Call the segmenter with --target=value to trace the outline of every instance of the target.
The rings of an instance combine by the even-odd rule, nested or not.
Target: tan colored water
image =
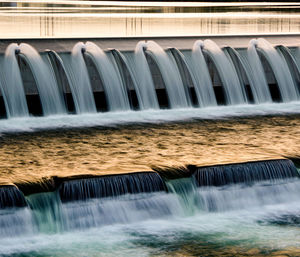
[[[0,183],[27,181],[36,181],[44,177],[55,176],[66,176],[82,174],[108,174],[151,170],[151,166],[179,166],[187,164],[204,165],[246,161],[251,160],[279,158],[283,156],[296,155],[300,154],[300,116],[281,116],[277,117],[244,118],[213,121],[202,121],[187,123],[175,123],[151,125],[139,125],[110,128],[100,128],[54,131],[7,135],[0,139]]]

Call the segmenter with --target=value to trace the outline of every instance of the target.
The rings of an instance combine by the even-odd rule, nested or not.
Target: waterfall
[[[26,206],[26,202],[24,196],[20,190],[17,187],[13,186],[0,186],[0,209],[4,208],[17,207],[22,207]]]
[[[166,53],[158,44],[153,41],[149,41],[145,44],[147,51],[151,52],[153,57],[157,64],[162,75],[166,88],[171,108],[182,108],[191,106],[191,101],[185,90],[180,76],[179,71],[174,60],[170,59]]]
[[[144,173],[135,173],[124,175],[105,176],[101,177],[86,179],[74,180],[63,182],[59,190],[62,201],[66,201],[83,200],[92,198],[114,197],[126,194],[131,194],[162,191],[165,191],[165,186],[162,180],[158,174],[153,172],[147,172],[149,173],[142,172]]]
[[[123,110],[129,110],[130,108],[129,102],[125,85],[123,84],[119,72],[115,68],[105,53],[98,46],[91,42],[86,42],[86,53],[91,56],[96,66],[98,72],[103,81],[104,90],[107,97],[109,108],[110,111]]]
[[[70,84],[75,106],[76,112],[79,113],[96,113],[96,107],[92,89],[86,65],[83,57],[83,53],[86,49],[85,50],[85,46],[81,41],[73,47],[71,55],[71,59],[64,58],[64,60],[66,63],[66,69],[70,79],[71,84]]]
[[[159,109],[159,106],[156,93],[155,88],[151,74],[145,55],[144,51],[146,47],[147,46],[145,42],[141,41],[137,45],[135,49],[133,64],[134,62],[134,73],[137,80],[138,89],[137,92],[139,99],[142,99],[140,107],[142,109]]]
[[[216,98],[214,93],[213,86],[207,65],[202,51],[204,46],[203,41],[199,40],[194,43],[192,50],[191,66],[196,82],[195,86],[195,90],[197,95],[200,107],[212,106],[216,106],[217,104]]]
[[[7,110],[7,114],[9,118],[20,117],[25,117],[29,116],[28,108],[21,76],[20,71],[16,57],[17,52],[18,53],[19,49],[18,45],[12,42],[7,48],[5,54],[3,65],[3,84],[2,82],[3,90],[3,94],[4,100],[6,104]]]
[[[217,44],[210,40],[205,40],[203,44],[203,49],[211,58],[216,66],[222,82],[229,105],[230,104],[241,104],[246,103],[246,96],[242,86],[241,85],[237,74],[233,65],[224,53]]]
[[[62,114],[66,113],[66,110],[64,101],[63,96],[60,91],[56,82],[55,76],[54,76],[53,72],[47,65],[36,50],[28,44],[23,43],[19,45],[20,50],[20,54],[24,55],[31,69],[37,85],[40,98],[44,114],[45,115],[58,114]]]
[[[33,194],[27,197],[27,201],[32,213],[34,224],[39,232],[46,233],[56,233],[64,230],[64,226],[63,215],[61,203],[58,192],[50,192],[48,193],[43,193]]]
[[[227,56],[231,59],[237,72],[239,78],[242,85],[246,85],[246,83],[248,83],[251,89],[251,90],[253,97],[254,103],[259,103],[259,97],[255,87],[253,79],[251,75],[250,70],[249,64],[245,61],[235,49],[230,47],[225,47],[223,50]],[[245,74],[246,78],[244,78],[243,74]]]
[[[170,48],[168,49],[172,56],[175,60],[178,67],[179,73],[182,79],[183,84],[187,95],[194,101],[192,91],[195,87],[196,83],[194,76],[192,73],[184,55],[176,48]],[[201,104],[199,104],[199,100],[201,103],[201,99],[198,99],[198,96],[196,92],[197,102],[198,103],[193,102],[194,105],[198,105],[201,106]]]
[[[160,105],[172,108],[187,108],[193,105],[201,108],[212,107],[225,103],[235,105],[251,102],[256,104],[267,103],[281,99],[285,102],[297,101],[300,97],[300,81],[299,56],[297,50],[280,46],[275,49],[265,39],[252,39],[249,44],[247,49],[236,50],[230,47],[221,48],[211,40],[197,40],[191,50],[186,49],[182,51],[175,48],[170,48],[166,51],[153,41],[138,41],[134,52],[114,49],[109,53],[102,50],[92,42],[84,43],[80,42],[75,45],[70,53],[64,52],[57,54],[49,49],[40,55],[32,46],[23,43],[19,46],[13,43],[7,47],[5,55],[1,60],[2,69],[0,86],[1,94],[1,117],[6,113],[8,118],[21,117],[29,117],[28,108],[32,114],[39,114],[43,112],[45,116],[56,114],[66,114],[67,110],[71,112],[92,114],[97,112],[97,108],[112,111],[126,111],[132,108],[142,110],[159,109]],[[216,68],[217,77],[223,87],[218,87],[211,78],[210,64]],[[277,85],[267,81],[268,76],[274,74]],[[29,92],[36,92],[36,85],[39,97]]]
[[[256,90],[258,99],[258,103],[272,102],[272,100],[271,96],[267,82],[264,71],[264,69],[261,62],[256,49],[257,45],[257,40],[254,39],[250,41],[247,52],[248,54],[248,59],[252,75],[252,79],[254,82],[254,86]]]
[[[166,185],[168,189],[168,192],[175,194],[179,198],[179,202],[181,203],[182,208],[185,215],[193,215],[196,211],[196,204],[197,200],[196,198],[198,197],[197,192],[196,182],[194,178],[195,177],[189,177],[187,178],[176,179],[168,180],[166,181]]]
[[[292,161],[283,159],[283,160],[260,161],[256,162],[252,162],[240,164],[233,164],[217,166],[205,167],[198,168],[194,174],[197,182],[198,186],[221,186],[229,184],[242,183],[252,183],[258,181],[269,180],[273,180],[284,179],[294,177],[299,177],[299,173]]]
[[[278,46],[276,48],[277,52],[278,51],[282,54],[285,59],[291,73],[294,83],[297,87],[298,91],[298,95],[300,92],[300,70],[298,64],[296,60],[292,54],[289,48],[286,47],[282,45]]]
[[[135,76],[133,74],[132,68],[129,64],[128,60],[127,59],[119,50],[115,49],[111,49],[111,52],[114,57],[115,62],[121,76],[124,85],[128,90],[128,88],[132,89],[133,88],[135,90],[138,102],[138,105],[141,109],[141,106],[143,106],[141,95],[138,92],[139,89],[137,83]]]
[[[32,214],[29,208],[25,207],[23,208],[15,208],[0,210],[0,237],[1,243],[4,238],[8,238],[11,239],[17,237],[23,237],[28,234],[32,234],[35,230],[35,228],[32,222]]]
[[[223,212],[238,210],[245,210],[250,213],[253,209],[268,206],[268,213],[272,210],[270,205],[293,204],[299,203],[300,183],[298,171],[290,160],[283,159],[281,160],[262,161],[207,167],[198,167],[192,166],[170,169],[156,168],[159,173],[149,172],[86,178],[64,181],[56,191],[52,192],[32,194],[26,197],[26,202],[22,193],[14,186],[0,187],[0,204],[6,208],[0,208],[0,238],[25,238],[36,235],[64,234],[60,232],[72,231],[76,232],[98,227],[116,224],[129,224],[144,221],[157,219],[161,225],[173,218],[175,223],[181,218],[193,219],[197,217],[201,218],[217,211],[219,216]],[[261,218],[261,222],[281,222],[283,218],[276,211],[276,217],[271,216],[272,220]]]
[[[199,188],[197,205],[204,211],[213,212],[219,212],[248,209],[262,207],[266,205],[277,205],[289,202],[294,202],[297,206],[300,192],[300,181],[297,179],[291,179],[289,180],[283,180],[259,182],[254,183],[251,185],[238,184],[222,187],[205,187]]]
[[[288,66],[285,60],[275,49],[269,42],[262,38],[259,38],[256,42],[256,46],[262,53],[266,58],[270,65],[272,69],[278,85],[281,95],[283,102],[294,101],[299,99],[299,95],[293,80]]]

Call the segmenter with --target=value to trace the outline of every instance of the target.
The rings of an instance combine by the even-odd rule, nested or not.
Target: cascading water
[[[174,60],[170,59],[164,50],[157,44],[153,41],[148,41],[145,46],[147,50],[152,53],[152,55],[156,62],[159,68],[163,78],[166,88],[171,108],[182,108],[191,106],[191,101],[185,90],[177,67]]]
[[[270,160],[272,161],[252,162],[240,164],[233,164],[209,167],[205,167],[197,169],[194,175],[199,186],[221,186],[229,184],[246,183],[250,184],[257,181],[272,180],[270,181],[290,178],[299,177],[299,173],[292,161],[288,160]]]
[[[166,181],[166,185],[168,189],[168,191],[178,196],[180,202],[184,213],[186,214],[184,215],[194,215],[197,209],[195,204],[197,201],[196,196],[197,198],[197,191],[196,182],[194,178],[195,177],[188,177],[186,178],[168,180]]]
[[[20,54],[22,64],[29,66],[38,89],[44,115],[66,113],[65,100],[68,104],[68,108],[73,113],[74,107],[77,113],[97,113],[93,90],[96,90],[97,101],[105,94],[109,111],[123,111],[130,110],[129,99],[134,108],[138,108],[142,110],[159,108],[158,98],[162,106],[168,101],[171,108],[183,108],[190,107],[193,99],[193,104],[202,107],[217,106],[217,100],[222,103],[235,104],[245,103],[247,98],[251,101],[253,93],[253,103],[266,103],[279,99],[281,93],[283,101],[287,102],[298,100],[299,94],[299,75],[297,51],[289,49],[276,50],[263,39],[251,41],[247,50],[221,49],[214,43],[209,40],[195,42],[192,51],[188,50],[180,51],[174,48],[167,53],[157,44],[152,41],[138,43],[134,53],[129,51],[119,52],[115,50],[117,57],[108,55],[92,43],[77,43],[71,53],[59,53],[61,65],[66,71],[66,75],[60,76],[59,71],[50,66],[55,64],[42,55],[40,56],[33,48],[26,44],[21,44],[19,53],[17,45],[13,44],[8,47],[5,58],[1,59],[4,66],[1,90],[4,100],[5,107],[1,98],[1,116],[6,112],[9,117],[25,117],[29,114],[25,98],[30,98],[30,108],[34,108],[38,105],[36,95],[29,94],[25,97],[24,91],[28,92],[32,88],[23,88],[23,81],[25,87],[30,87],[25,72],[21,77],[17,61],[14,53]],[[225,90],[221,92],[217,87],[213,88],[213,84],[208,69],[207,60],[213,62]],[[97,71],[103,83],[104,89],[99,85],[99,92],[97,85],[90,83],[98,80],[89,77],[93,71]],[[279,91],[270,84],[270,90],[266,77],[274,74],[278,84]],[[263,63],[260,59],[261,54],[270,66],[271,70],[264,71]],[[154,85],[152,76],[159,76],[157,80],[158,85]],[[150,71],[152,59],[155,63],[154,70]],[[156,71],[162,75],[162,81],[158,74],[152,72]],[[97,105],[100,109],[101,102],[97,102]],[[160,91],[165,86],[167,91]],[[69,94],[70,90],[72,94],[72,99]],[[118,63],[114,62],[118,59]]]
[[[255,91],[257,92],[258,103],[272,102],[271,94],[270,93],[265,75],[263,67],[257,52],[256,48],[258,43],[256,39],[254,39],[250,41],[247,52],[248,54],[248,59],[251,71],[252,77],[252,79],[254,82]]]
[[[57,84],[53,73],[44,61],[36,50],[28,44],[23,43],[19,45],[20,54],[24,55],[31,69],[35,79],[37,85],[40,98],[43,110],[44,115],[61,114],[66,114],[66,109],[64,101],[63,96],[60,91]]]
[[[130,109],[129,101],[127,96],[126,87],[122,82],[120,75],[111,62],[107,56],[98,46],[91,42],[87,42],[85,46],[86,46],[86,53],[90,54],[97,68],[99,74],[103,81],[104,90],[107,97],[109,110],[112,111],[122,110],[125,111]]]
[[[16,188],[15,186],[11,186],[9,185],[7,186],[0,186],[0,209],[4,208],[13,207],[22,207],[26,206],[26,202],[24,197],[21,191]]]
[[[200,168],[192,168],[191,173],[196,169],[196,174],[208,168],[218,170],[220,175],[224,171],[226,179],[212,170],[206,172],[207,184],[197,186],[196,177],[189,177],[191,172],[173,172],[166,176],[171,178],[166,180],[167,191],[158,173],[142,173],[94,178],[62,182],[62,186],[59,191],[34,194],[25,197],[29,206],[0,209],[0,235],[2,246],[0,250],[0,255],[10,255],[21,251],[33,256],[37,252],[45,256],[51,248],[51,254],[58,256],[67,253],[73,255],[78,255],[77,248],[73,249],[75,240],[79,237],[82,248],[82,238],[88,237],[84,245],[89,255],[93,253],[106,250],[105,246],[101,246],[93,251],[94,247],[104,240],[112,234],[114,239],[108,247],[111,254],[111,248],[121,243],[123,251],[132,246],[132,241],[137,242],[133,248],[141,247],[145,252],[145,247],[138,245],[144,240],[161,237],[163,247],[171,247],[175,244],[194,241],[198,243],[203,236],[207,245],[207,240],[225,240],[228,232],[228,240],[238,240],[232,237],[237,233],[236,237],[244,241],[248,239],[253,242],[251,235],[259,238],[257,243],[264,239],[266,234],[270,229],[276,233],[276,224],[284,224],[294,226],[299,226],[299,205],[300,183],[298,176],[294,177],[295,166],[288,160],[276,160],[272,161],[257,162]],[[218,176],[224,184],[216,186],[212,183]],[[295,236],[295,230],[292,235],[284,233],[283,237]],[[166,234],[174,236],[166,241]],[[59,248],[53,254],[53,247]],[[126,231],[125,237],[120,236]],[[151,239],[151,245],[156,243]],[[67,240],[71,236],[71,243]],[[63,242],[64,248],[59,242]],[[163,174],[163,169],[159,174]]]
[[[300,70],[296,60],[292,54],[290,49],[282,45],[280,45],[276,47],[276,50],[279,51],[280,55],[281,53],[284,59],[285,58],[287,64],[291,73],[293,81],[294,81],[294,85],[296,85],[298,90],[298,95],[300,92]]]
[[[203,50],[210,56],[214,63],[217,68],[219,74],[223,85],[228,103],[232,105],[235,104],[241,104],[246,103],[246,95],[241,85],[237,74],[232,64],[224,53],[217,44],[210,40],[205,40],[203,44]]]
[[[256,46],[262,53],[266,58],[270,65],[272,69],[278,85],[281,95],[283,102],[294,101],[299,99],[299,95],[293,80],[288,66],[285,60],[275,49],[269,42],[262,38],[259,38],[256,42]]]
[[[29,116],[28,108],[21,76],[20,71],[16,57],[16,54],[18,54],[19,48],[17,44],[13,43],[8,46],[6,50],[3,65],[3,80],[2,82],[4,99],[7,107],[7,113],[9,118],[18,117],[25,117]]]
[[[252,95],[253,97],[254,103],[258,103],[258,99],[259,99],[254,82],[251,75],[250,70],[249,64],[246,62],[244,60],[241,56],[236,50],[231,47],[224,47],[223,50],[226,55],[231,59],[235,67],[237,73],[240,80],[241,85],[245,85],[246,83],[250,86]],[[245,73],[246,78],[244,79],[247,81],[244,81],[243,73]]]
[[[139,89],[138,86],[135,76],[133,74],[132,68],[129,64],[128,60],[127,59],[119,50],[115,49],[110,49],[111,52],[114,57],[114,60],[116,64],[118,70],[121,75],[122,81],[124,86],[130,89],[134,89],[136,93],[139,109],[142,104],[142,100],[141,95],[137,93]],[[129,75],[129,79],[126,75],[127,72]],[[122,66],[124,65],[125,67]]]
[[[145,42],[141,41],[136,46],[134,54],[133,66],[134,66],[133,72],[134,72],[137,82],[138,87],[137,90],[137,94],[139,98],[140,100],[141,98],[140,108],[143,109],[159,109],[159,106],[156,93],[155,88],[149,67],[144,52],[147,45]]]
[[[74,101],[75,107],[77,113],[96,113],[96,107],[91,85],[86,65],[83,57],[83,53],[86,49],[85,45],[81,41],[73,47],[70,59],[65,59],[67,72],[71,81],[71,89]]]
[[[33,194],[27,197],[28,205],[32,212],[32,216],[34,224],[39,232],[46,233],[55,233],[60,232],[64,230],[63,214],[61,200],[60,200],[58,192],[48,192],[50,193],[45,193]]]
[[[196,84],[195,79],[186,60],[186,57],[176,48],[169,48],[167,53],[170,55],[170,58],[173,57],[178,67],[179,73],[182,79],[182,80],[186,93],[190,98],[191,99],[195,101],[193,98],[192,90],[195,86],[194,85]],[[199,101],[197,98],[197,103],[192,103],[195,105],[199,105],[200,107]]]
[[[214,93],[213,86],[205,59],[202,52],[204,45],[203,41],[199,40],[194,43],[192,51],[191,66],[195,78],[197,83],[196,82],[195,88],[199,103],[201,107],[212,106],[216,106],[217,104],[216,98]]]
[[[119,175],[86,179],[68,181],[63,183],[60,188],[60,194],[62,201],[86,200],[87,199],[93,198],[114,197],[126,194],[143,193],[147,193],[161,191],[165,191],[165,187],[163,182],[159,175],[155,173],[151,172],[147,173],[143,172],[144,173],[136,173],[125,175]]]

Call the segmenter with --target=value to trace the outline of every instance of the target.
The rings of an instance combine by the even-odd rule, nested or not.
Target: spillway
[[[231,216],[249,219],[254,223],[250,227],[268,223],[281,222],[281,217],[273,216],[272,211],[284,215],[298,215],[289,204],[299,203],[299,172],[293,162],[286,159],[204,167],[189,166],[182,169],[157,169],[159,173],[151,171],[131,174],[69,179],[65,178],[55,179],[54,191],[34,193],[24,196],[20,190],[13,186],[0,187],[0,237],[2,242],[9,240],[16,243],[30,237],[34,241],[35,236],[51,238],[51,235],[68,237],[68,233],[93,233],[94,227],[99,231],[105,231],[108,225],[119,233],[120,226],[127,229],[131,227],[135,232],[135,228],[145,229],[143,225],[150,224],[151,229],[165,229],[169,221],[171,227],[180,220],[187,226],[191,223],[195,229],[201,229],[193,223],[199,219],[203,221],[205,226],[211,227],[207,217],[213,215],[217,215],[221,221]],[[6,253],[6,247],[0,249],[0,254]],[[156,227],[153,223],[158,222],[162,228]],[[281,206],[288,209],[282,211]],[[44,252],[44,246],[40,246]]]
[[[123,50],[113,49],[103,50],[95,43],[89,42],[85,43],[79,42],[69,51],[56,52],[51,50],[37,52],[33,47],[26,43],[8,45],[5,55],[1,59],[2,70],[0,92],[0,109],[0,114],[8,118],[27,117],[38,113],[45,116],[70,113],[85,114],[94,114],[104,110],[121,112],[138,109],[145,110],[196,108],[201,109],[223,105],[231,106],[252,104],[257,105],[281,101],[287,103],[298,101],[299,97],[299,59],[297,47],[274,47],[263,38],[251,40],[248,47],[238,48],[227,47],[223,48],[211,40],[197,40],[187,49],[180,49],[169,47],[162,47],[154,41],[139,41],[133,50]]]

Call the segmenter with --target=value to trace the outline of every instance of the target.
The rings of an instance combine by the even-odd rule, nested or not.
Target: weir
[[[180,217],[193,215],[200,212],[218,212],[262,206],[266,204],[277,204],[284,203],[287,197],[291,200],[297,200],[299,192],[299,173],[291,160],[283,159],[203,167],[190,166],[179,168],[154,168],[159,173],[151,172],[131,173],[131,174],[81,178],[61,178],[54,191],[30,194],[25,197],[15,186],[6,186],[0,187],[0,237],[18,236],[22,230],[22,236],[35,233],[49,234],[68,231],[79,230],[113,224],[121,224],[165,217]]]
[[[74,45],[72,49],[61,48],[37,51],[27,43],[14,43],[7,45],[6,55],[0,55],[2,69],[0,88],[0,113],[8,118],[27,117],[31,114],[42,114],[47,115],[72,113],[94,113],[101,111],[119,111],[156,109],[163,108],[202,108],[220,105],[258,104],[281,101],[285,102],[298,101],[300,89],[299,57],[296,46],[277,46],[262,38],[250,40],[248,48],[244,46],[234,47],[237,43],[224,47],[220,46],[219,38],[201,40],[187,41],[193,43],[188,47],[181,48],[175,47],[178,43],[173,40],[174,46],[164,47],[165,41],[157,39],[163,46],[151,40],[136,42],[135,50],[122,47],[114,49],[103,49],[103,43],[97,46],[97,40],[85,44],[80,42]],[[15,79],[11,79],[12,73]],[[70,46],[69,41],[66,46]]]
[[[59,189],[60,194],[62,201],[66,201],[83,200],[94,198],[115,197],[126,194],[147,193],[162,191],[165,191],[165,186],[162,180],[158,174],[151,172],[147,173],[133,173],[125,175],[117,175],[111,176],[86,179],[74,180],[63,182]]]

